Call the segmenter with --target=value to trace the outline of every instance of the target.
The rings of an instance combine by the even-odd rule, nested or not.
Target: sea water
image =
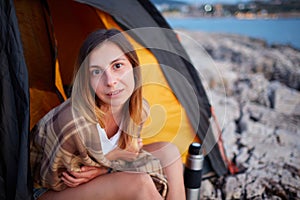
[[[166,18],[171,27],[175,29],[197,30],[207,32],[222,33],[226,33],[237,34],[256,38],[265,40],[269,44],[279,44],[290,45],[295,48],[300,49],[300,18],[269,19],[248,19],[226,18]]]

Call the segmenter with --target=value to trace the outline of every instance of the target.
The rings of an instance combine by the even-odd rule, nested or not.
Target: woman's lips
[[[124,89],[119,89],[121,90],[117,90],[111,91],[106,93],[106,95],[111,97],[116,96],[121,93]]]

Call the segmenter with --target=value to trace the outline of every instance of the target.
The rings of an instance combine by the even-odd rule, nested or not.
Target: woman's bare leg
[[[161,200],[162,198],[156,189],[155,185],[149,175],[144,173],[117,172],[118,173],[114,173],[100,176],[94,179],[89,182],[74,188],[69,188],[60,192],[50,191],[47,192],[40,197],[39,200],[80,200],[84,199],[85,200],[124,200]]]
[[[152,154],[161,161],[163,168],[168,180],[168,184],[169,188],[167,198],[169,200],[183,200],[187,197],[185,197],[185,192],[183,176],[183,165],[180,154],[177,147],[174,144],[166,142],[156,142],[158,143],[147,144],[149,145],[144,145],[143,149],[151,153]]]

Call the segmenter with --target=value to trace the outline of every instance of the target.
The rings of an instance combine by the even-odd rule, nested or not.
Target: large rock
[[[298,91],[282,86],[274,90],[274,110],[278,112],[283,113],[287,115],[298,116],[300,116],[300,94]]]

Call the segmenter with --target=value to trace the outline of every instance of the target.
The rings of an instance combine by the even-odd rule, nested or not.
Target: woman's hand
[[[108,172],[108,169],[104,167],[82,166],[84,167],[81,167],[81,171],[79,172],[70,171],[61,173],[63,174],[62,179],[67,186],[70,187],[76,187],[84,183],[88,182],[98,176],[109,173]]]
[[[115,160],[119,159],[127,161],[132,161],[136,159],[139,153],[143,146],[142,139],[140,138],[138,138],[138,150],[130,146],[125,149],[116,148],[110,152],[106,155],[106,158],[110,160]]]

